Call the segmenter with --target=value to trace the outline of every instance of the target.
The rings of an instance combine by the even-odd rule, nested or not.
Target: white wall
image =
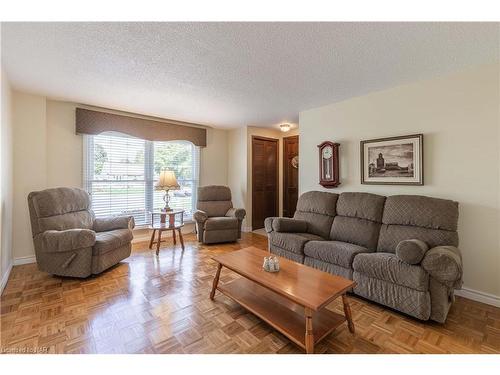
[[[207,146],[201,149],[200,164],[200,185],[227,185],[227,161],[228,157],[227,155],[228,147],[227,149],[228,135],[226,130],[216,129],[207,129]]]
[[[247,132],[246,127],[228,130],[227,167],[228,185],[231,189],[233,205],[235,207],[248,209],[247,204]],[[248,221],[248,217],[247,215],[242,224],[243,230],[247,231],[250,230],[251,221]]]
[[[0,142],[0,295],[5,286],[12,266],[12,225],[13,203],[13,144],[12,129],[11,88],[7,77],[2,67],[0,75],[1,87],[1,119]]]
[[[27,196],[31,191],[60,186],[82,187],[83,165],[83,136],[75,134],[75,109],[78,104],[52,100],[39,96],[14,91],[13,96],[14,148],[14,208],[13,257],[17,263],[32,260],[34,255],[27,203]],[[216,184],[227,185],[227,130],[207,129],[207,147],[201,149],[200,185]],[[190,231],[193,227],[186,227],[186,232]],[[142,237],[148,233],[137,233]]]
[[[47,187],[58,187],[62,186],[71,187],[83,187],[83,136],[75,134],[75,113],[76,105],[72,103],[49,100],[46,101],[46,137],[47,141],[46,145],[47,167]]]
[[[46,101],[44,97],[27,94],[13,91],[13,117],[14,127],[13,131],[14,167],[13,248],[13,259],[21,261],[34,255],[27,201],[27,195],[32,191],[43,189],[47,187],[47,150]],[[61,174],[67,171],[61,170]]]
[[[464,282],[466,288],[500,296],[500,198],[499,71],[499,65],[488,65],[457,74],[403,86],[340,102],[300,113],[300,159],[299,182],[301,192],[312,190],[325,190],[318,183],[318,162],[317,145],[325,140],[332,140],[340,143],[340,164],[341,184],[339,188],[328,190],[333,192],[350,191],[363,191],[387,195],[404,193],[425,195],[456,200],[460,205],[459,234],[464,266]],[[360,184],[360,140],[409,134],[424,133],[424,158],[425,186],[380,186]]]

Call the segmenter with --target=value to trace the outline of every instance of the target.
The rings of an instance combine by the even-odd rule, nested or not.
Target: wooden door
[[[283,217],[293,217],[295,212],[298,198],[298,166],[299,144],[299,136],[292,136],[283,138]]]
[[[264,228],[264,219],[273,216],[278,216],[278,139],[268,138],[253,135],[252,140],[252,230]]]

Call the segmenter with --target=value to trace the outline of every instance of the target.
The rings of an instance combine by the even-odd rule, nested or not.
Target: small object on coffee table
[[[305,349],[307,353],[314,353],[314,345],[329,335],[333,330],[346,321],[350,332],[354,334],[354,326],[346,292],[351,290],[356,284],[354,281],[324,272],[315,269],[289,260],[285,258],[278,257],[282,272],[271,274],[267,272],[262,272],[262,261],[269,253],[252,247],[212,257],[218,264],[209,299],[214,299],[216,290],[221,292],[289,338],[292,342]],[[218,286],[221,270],[223,266],[244,277]],[[344,316],[324,308],[334,300],[341,297],[344,307]]]
[[[279,261],[277,257],[275,256],[268,256],[270,257],[265,257],[264,260],[263,269],[267,272],[278,272],[279,270]]]

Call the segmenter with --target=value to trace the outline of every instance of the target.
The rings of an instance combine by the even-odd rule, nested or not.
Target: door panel
[[[264,228],[264,218],[272,216],[278,216],[278,140],[274,139],[254,136],[252,139],[252,230]]]
[[[295,212],[298,198],[298,167],[293,167],[292,160],[295,156],[298,160],[299,150],[299,140],[298,136],[292,136],[283,138],[283,216],[292,218]]]

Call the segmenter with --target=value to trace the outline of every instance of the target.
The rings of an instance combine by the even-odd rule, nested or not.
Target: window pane
[[[183,141],[176,141],[174,142],[154,142],[154,177],[155,183],[158,181],[161,171],[168,170],[174,171],[179,185],[181,189],[174,191],[170,191],[170,207],[174,209],[184,209],[186,219],[191,219],[193,214],[195,205],[194,200],[194,192],[197,187],[197,149],[192,143]],[[155,209],[160,209],[164,207],[164,200],[163,202],[164,191],[154,191],[153,205]]]
[[[93,175],[91,183],[92,207],[97,217],[117,215],[133,215],[138,225],[145,224],[144,214],[145,210],[145,188],[144,165],[145,141],[140,139],[130,137],[114,133],[104,133],[93,137]]]

